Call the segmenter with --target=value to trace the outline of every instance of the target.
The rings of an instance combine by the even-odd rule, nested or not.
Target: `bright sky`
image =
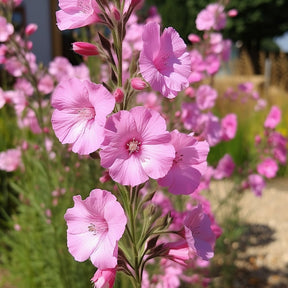
[[[284,52],[288,53],[288,32],[284,33],[281,37],[278,37],[274,38],[274,40],[283,52]]]

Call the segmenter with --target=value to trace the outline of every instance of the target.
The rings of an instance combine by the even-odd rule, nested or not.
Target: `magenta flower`
[[[222,136],[222,140],[227,141],[231,140],[235,137],[237,130],[237,118],[236,114],[230,113],[232,114],[228,114],[221,120]]]
[[[280,123],[281,119],[281,110],[276,106],[272,106],[272,107],[264,123],[264,127],[273,129]]]
[[[173,98],[181,91],[189,86],[188,78],[191,72],[189,52],[186,52],[186,45],[179,35],[172,27],[166,28],[160,37],[160,24],[152,22],[146,24],[144,28],[142,37],[143,41],[143,48],[140,54],[139,63],[140,71],[144,79],[151,85],[152,89],[160,92],[164,97]]]
[[[87,80],[83,81],[76,78],[62,80],[55,90],[52,96],[52,105],[55,109],[52,116],[52,125],[56,135],[62,144],[66,144],[67,143],[72,144],[72,151],[84,155],[91,153],[97,150],[104,139],[104,127],[107,115],[112,112],[115,104],[115,100],[112,94],[102,85],[93,83]]]
[[[106,124],[105,139],[102,145],[103,150],[100,151],[101,163],[102,166],[109,169],[109,174],[113,180],[123,185],[128,185],[135,186],[145,182],[150,177],[154,179],[160,178],[166,175],[172,165],[175,154],[173,146],[170,142],[171,136],[166,130],[166,122],[157,112],[143,107],[137,106],[128,111],[121,111],[113,115],[108,119]]]
[[[252,174],[248,176],[248,184],[254,194],[254,195],[258,197],[262,195],[262,192],[266,185],[265,181],[262,176],[261,176],[257,174]]]
[[[164,186],[168,187],[169,192],[176,194],[191,194],[197,188],[200,183],[201,178],[205,171],[207,167],[207,156],[209,151],[209,147],[207,141],[197,141],[195,137],[174,130],[171,133],[171,142],[175,149],[175,157],[172,166],[167,175],[162,178],[158,179],[158,183],[160,186]]]
[[[76,260],[81,262],[90,259],[94,266],[102,270],[105,269],[115,268],[117,264],[117,251],[118,247],[117,243],[124,233],[125,227],[127,220],[124,211],[119,202],[117,202],[116,197],[108,191],[98,189],[94,189],[86,199],[82,200],[80,195],[74,196],[74,207],[68,209],[64,216],[68,226],[67,233],[67,243],[69,251]]]
[[[215,170],[214,171],[213,177],[216,179],[222,179],[227,177],[227,178],[231,176],[235,168],[235,164],[232,158],[229,154],[225,154],[219,161],[217,166]]]
[[[207,215],[203,212],[201,204],[196,207],[194,207],[188,212],[184,221],[185,236],[189,247],[200,257],[204,260],[210,260],[214,255],[213,251],[216,238],[211,228],[211,221]]]
[[[257,165],[257,172],[265,177],[271,179],[269,178],[274,178],[276,175],[278,170],[278,166],[276,161],[274,159],[267,157],[269,158],[264,159],[262,162]]]
[[[100,11],[99,7],[95,0],[59,0],[59,6],[61,10],[57,11],[56,14],[58,28],[61,30],[72,29],[82,27],[94,23],[98,22],[100,19],[98,15]]]

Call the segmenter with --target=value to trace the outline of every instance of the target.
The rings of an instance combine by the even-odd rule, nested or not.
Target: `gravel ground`
[[[240,201],[240,208],[241,206],[240,216],[243,222],[246,223],[247,232],[242,237],[235,250],[237,251],[237,261],[234,263],[237,267],[233,288],[288,288],[288,179],[277,179],[268,183],[263,193],[262,197],[255,197],[252,192],[246,190]],[[218,182],[213,184],[212,191],[215,189],[224,196],[229,190],[229,183]]]

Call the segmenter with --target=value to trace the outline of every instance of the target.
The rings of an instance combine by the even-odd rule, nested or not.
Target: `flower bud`
[[[192,33],[188,35],[188,38],[191,43],[199,43],[200,41],[200,37],[198,35],[194,34],[193,35]]]
[[[238,15],[238,11],[236,9],[232,9],[228,11],[227,15],[230,17],[236,17]]]
[[[80,55],[85,56],[94,56],[99,54],[99,52],[96,45],[93,44],[85,42],[73,42],[72,45],[73,51]]]
[[[148,87],[147,83],[140,78],[138,77],[134,77],[136,78],[132,78],[131,81],[131,86],[136,90],[142,90]]]
[[[28,24],[25,29],[25,35],[28,36],[32,35],[33,34],[37,31],[38,27],[38,25],[34,23],[30,23],[32,24]]]
[[[112,13],[116,21],[118,21],[122,18],[121,17],[119,10],[115,7],[112,8]]]
[[[122,102],[124,98],[124,93],[122,89],[121,88],[117,88],[114,92],[113,94],[115,98],[116,103],[122,103]]]

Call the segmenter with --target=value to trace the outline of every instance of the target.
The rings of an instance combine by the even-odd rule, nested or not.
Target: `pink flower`
[[[262,190],[264,189],[266,185],[265,181],[262,176],[261,176],[257,174],[252,174],[248,176],[248,184],[252,191],[253,191],[254,195],[258,197],[262,195]]]
[[[117,251],[118,247],[117,243],[124,233],[125,227],[127,220],[124,211],[119,202],[117,202],[116,197],[108,191],[98,189],[94,189],[86,199],[82,200],[80,195],[74,196],[74,207],[68,209],[64,216],[68,226],[67,233],[67,243],[69,251],[76,260],[81,262],[87,260],[89,257],[94,266],[102,270],[104,269],[115,268],[117,264]]]
[[[200,38],[198,35],[192,33],[188,35],[188,38],[191,43],[199,43],[201,39]]]
[[[196,26],[199,31],[214,29],[215,30],[220,30],[226,26],[226,16],[224,12],[224,7],[221,5],[217,3],[212,3],[214,4],[210,4],[197,15],[196,22]]]
[[[87,80],[82,81],[76,78],[70,78],[72,79],[63,80],[56,88],[52,96],[52,105],[55,109],[52,116],[52,125],[56,135],[62,144],[72,144],[72,151],[83,155],[91,153],[99,149],[104,137],[104,127],[107,115],[112,112],[115,104],[115,100],[112,94],[102,85],[93,83]]]
[[[238,15],[238,11],[236,9],[232,9],[228,11],[227,14],[229,17],[236,17]]]
[[[9,36],[13,34],[14,32],[14,28],[12,24],[7,22],[6,18],[0,16],[0,42],[4,42],[8,40]]]
[[[281,119],[281,110],[276,106],[272,106],[272,107],[264,123],[264,127],[273,129],[280,123]]]
[[[170,133],[172,138],[171,137],[171,142],[175,149],[175,158],[172,166],[167,175],[162,178],[158,179],[158,184],[161,186],[167,186],[170,193],[177,194],[191,194],[197,188],[200,183],[200,180],[205,171],[207,167],[207,162],[206,162],[209,149],[208,143],[205,141],[198,142],[195,137],[174,130]]]
[[[38,85],[38,89],[41,93],[48,94],[52,92],[54,88],[54,81],[51,75],[47,74],[45,75],[43,75],[39,80]]]
[[[21,163],[21,151],[18,149],[9,149],[0,153],[0,170],[3,170],[9,172],[15,171],[20,165]]]
[[[142,37],[143,41],[143,48],[140,54],[139,63],[140,71],[144,79],[151,85],[152,89],[160,92],[164,96],[168,98],[173,98],[181,91],[189,86],[188,78],[191,72],[189,55],[186,51],[186,45],[179,35],[172,27],[166,28],[160,37],[160,24],[153,22],[151,22],[145,25]]]
[[[206,65],[201,54],[200,54],[198,50],[194,49],[190,51],[191,69],[191,74],[190,74],[188,79],[189,81],[189,83],[194,83],[200,81],[204,78],[204,72],[206,69]]]
[[[234,138],[236,134],[237,130],[237,117],[236,115],[231,113],[232,114],[228,114],[221,120],[222,134],[222,140],[227,141],[228,141]]]
[[[106,123],[105,139],[102,145],[103,150],[100,151],[101,165],[105,168],[109,168],[109,174],[113,180],[123,185],[127,185],[136,186],[148,180],[150,178],[157,179],[166,175],[172,165],[175,154],[173,146],[170,142],[171,136],[166,130],[166,122],[156,111],[137,106],[128,111],[120,111],[109,118]]]
[[[92,278],[91,281],[94,285],[94,288],[113,288],[114,283],[115,281],[116,273],[116,269],[114,268],[110,269],[102,269],[104,270],[98,269]]]
[[[227,178],[231,176],[234,170],[235,166],[235,164],[232,158],[229,154],[225,154],[219,161],[217,166],[215,170],[214,171],[213,177],[216,179],[222,179],[226,177],[228,177]]]
[[[278,170],[278,166],[275,160],[271,158],[267,158],[262,161],[262,162],[257,165],[257,172],[262,175],[266,177],[267,178],[274,178],[276,175]]]
[[[82,27],[94,23],[98,22],[100,19],[98,15],[100,10],[96,1],[92,0],[59,0],[59,6],[61,10],[57,11],[56,14],[58,28],[61,30],[72,29]]]
[[[212,88],[208,85],[201,85],[197,90],[195,95],[196,97],[196,102],[199,108],[199,109],[204,110],[214,107],[215,103],[215,101],[218,95],[216,90]]]
[[[201,204],[196,207],[192,207],[194,208],[188,212],[184,221],[185,237],[189,247],[201,258],[208,261],[210,259],[214,256],[213,250],[216,238],[211,228],[211,222],[208,216],[203,212]]]

